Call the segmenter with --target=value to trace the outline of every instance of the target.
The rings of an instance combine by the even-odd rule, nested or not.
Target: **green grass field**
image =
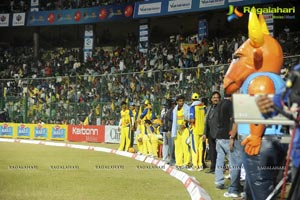
[[[0,142],[0,199],[7,200],[38,200],[42,199],[53,200],[75,200],[122,199],[126,200],[141,199],[145,200],[149,199],[191,199],[183,184],[162,170],[156,168],[151,165],[128,158],[112,154],[85,150],[39,145],[16,143],[6,143]],[[214,175],[198,172],[183,171],[194,177],[199,181],[201,185],[210,195],[212,199],[227,199],[223,197],[224,190],[216,190],[214,183]],[[92,144],[90,143],[85,145],[99,146],[116,149],[117,145],[107,144]]]

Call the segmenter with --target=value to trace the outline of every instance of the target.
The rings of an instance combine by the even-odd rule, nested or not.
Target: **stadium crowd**
[[[137,46],[129,39],[125,47],[97,48],[87,62],[83,62],[82,49],[70,49],[64,48],[50,49],[40,49],[38,61],[33,56],[33,49],[28,47],[21,47],[1,49],[0,62],[0,79],[8,79],[3,82],[5,100],[12,120],[18,122],[24,122],[24,101],[21,97],[28,94],[28,111],[27,116],[30,122],[42,120],[48,123],[59,123],[66,122],[79,124],[93,111],[90,120],[90,124],[96,124],[96,119],[100,116],[103,124],[116,124],[120,114],[115,110],[120,110],[120,103],[124,100],[128,102],[132,101],[139,105],[146,99],[153,102],[154,111],[158,114],[165,99],[175,97],[178,93],[190,96],[193,91],[197,91],[201,97],[208,97],[212,91],[218,91],[223,95],[222,86],[223,76],[231,60],[231,55],[246,38],[242,35],[232,38],[223,38],[205,39],[198,42],[190,37],[184,37],[177,35],[174,40],[153,44],[147,54],[140,53]],[[299,54],[296,49],[299,44],[299,35],[291,33],[290,35],[284,34],[279,35],[279,41],[283,44],[286,57]],[[298,61],[299,57],[292,57],[289,59],[285,59],[283,75]],[[289,37],[293,37],[294,40],[292,44],[287,43]],[[184,50],[182,47],[182,43],[189,44]]]
[[[224,96],[223,85],[224,74],[232,60],[232,54],[247,38],[242,35],[231,38],[221,38],[205,39],[198,41],[190,37],[176,35],[174,40],[153,44],[146,54],[140,53],[137,44],[128,39],[125,47],[118,46],[109,48],[99,47],[95,48],[93,55],[84,62],[82,49],[57,48],[53,49],[40,49],[38,58],[33,57],[33,49],[28,47],[4,48],[0,50],[1,103],[5,102],[5,108],[8,112],[11,121],[15,122],[83,124],[85,119],[89,120],[88,124],[96,124],[100,118],[102,124],[111,125],[120,125],[122,136],[119,150],[128,150],[130,138],[125,136],[131,126],[129,118],[134,117],[139,127],[135,127],[139,132],[136,141],[140,153],[157,157],[157,150],[160,143],[173,149],[164,151],[163,160],[180,169],[187,169],[195,171],[201,171],[206,167],[205,160],[206,145],[210,145],[209,160],[216,162],[211,164],[208,173],[215,173],[216,188],[225,190],[223,171],[225,156],[220,160],[221,144],[215,141],[215,146],[211,146],[212,138],[209,138],[209,133],[217,123],[210,121],[210,114],[218,103],[223,102],[222,97]],[[284,78],[290,69],[299,62],[299,33],[282,32],[277,39],[281,44],[286,58],[281,75]],[[78,1],[70,1],[64,0],[60,5],[52,4],[56,1],[49,1],[41,8],[46,10],[57,9],[64,9],[122,3],[126,1],[86,1],[82,4]],[[196,121],[196,106],[200,107],[203,125],[202,132],[207,136],[202,139],[202,135],[194,135],[191,143],[189,130],[200,132],[198,127],[189,126]],[[174,121],[163,133],[164,141],[161,141],[159,128],[164,125],[164,118],[169,110]],[[242,189],[238,178],[238,182],[224,193],[225,197],[238,197]],[[237,136],[232,137],[226,134],[232,131],[225,127],[226,139],[216,137],[220,140],[226,140],[226,146],[232,139],[236,140]],[[135,116],[131,116],[127,107],[128,103],[135,109]],[[192,148],[197,140],[196,150],[190,151],[189,144]],[[181,112],[173,106],[183,108]],[[206,105],[209,97],[211,106]],[[223,106],[222,113],[227,113]],[[168,144],[163,143],[168,137]],[[229,148],[237,148],[237,144]],[[229,154],[229,162],[233,161]],[[119,118],[124,120],[119,124]],[[235,158],[241,158],[241,153]],[[209,116],[204,119],[205,113]],[[226,153],[230,154],[228,148]]]

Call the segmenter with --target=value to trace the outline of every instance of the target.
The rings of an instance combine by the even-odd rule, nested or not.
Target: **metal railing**
[[[29,123],[42,121],[46,123],[65,123],[80,124],[89,116],[90,124],[116,124],[119,119],[120,105],[122,101],[133,102],[138,106],[143,104],[146,99],[152,103],[154,112],[159,115],[162,107],[168,98],[174,98],[179,94],[185,95],[187,102],[193,92],[198,92],[201,97],[209,97],[212,91],[217,90],[223,94],[222,80],[229,64],[218,65],[187,68],[177,68],[165,70],[151,70],[142,72],[138,72],[117,74],[107,74],[95,76],[90,75],[63,76],[43,78],[29,78],[1,79],[0,109],[7,109],[11,122]],[[300,55],[285,57],[284,64],[284,68],[289,69],[300,62]]]

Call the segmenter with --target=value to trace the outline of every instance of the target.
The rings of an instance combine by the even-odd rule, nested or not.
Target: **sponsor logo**
[[[295,15],[292,15],[296,13],[295,9],[295,5],[294,7],[278,7],[280,6],[274,7],[272,7],[268,6],[270,7],[260,8],[262,7],[256,8],[256,13],[259,14],[271,14],[273,19],[295,19]],[[229,22],[235,19],[238,19],[242,17],[244,15],[242,14],[250,13],[252,7],[250,6],[245,6],[243,7],[243,11],[241,12],[236,8],[232,5],[229,5],[229,10],[227,14],[228,15],[227,20]]]
[[[243,13],[239,12],[237,8],[236,9],[233,5],[229,5],[229,12],[226,14],[228,15],[227,20],[229,22],[235,19],[237,19],[243,16]]]
[[[98,129],[90,128],[81,128],[73,127],[72,130],[72,134],[75,135],[98,135],[99,133],[98,134]]]

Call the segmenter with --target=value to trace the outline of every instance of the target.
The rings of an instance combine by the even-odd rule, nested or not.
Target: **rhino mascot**
[[[283,53],[280,44],[270,35],[263,16],[257,16],[255,7],[253,7],[249,16],[248,29],[248,33],[249,39],[244,42],[233,54],[233,59],[224,78],[224,90],[228,94],[239,92],[252,95],[261,94],[271,94],[278,93],[284,88],[285,83],[280,76],[280,73],[283,62]],[[265,200],[274,189],[275,181],[280,168],[279,166],[283,166],[286,150],[286,146],[280,143],[281,130],[281,126],[275,125],[266,127],[265,125],[249,124],[238,124],[238,130],[239,138],[244,147],[243,158],[243,163],[246,173],[246,193],[247,199],[260,200]]]

